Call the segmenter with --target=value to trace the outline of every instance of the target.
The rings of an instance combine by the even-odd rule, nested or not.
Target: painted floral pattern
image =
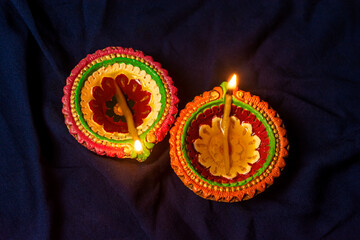
[[[127,103],[133,114],[135,126],[141,125],[146,117],[148,116],[151,111],[150,103],[151,93],[143,90],[140,81],[133,79],[130,80],[126,75],[120,73],[115,79],[108,77],[104,77],[101,82],[101,86],[94,87],[92,91],[93,99],[89,103],[90,108],[93,112],[93,120],[98,124],[103,126],[105,131],[110,132],[116,132],[127,133],[128,131],[127,124],[125,119],[115,97],[115,81],[118,85],[126,98]]]
[[[259,160],[260,156],[259,152],[257,150],[261,142],[260,138],[253,134],[251,123],[240,123],[239,119],[233,116],[232,115],[230,123],[229,136],[230,150],[231,148],[230,161],[231,166],[229,174],[226,172],[224,158],[223,134],[220,126],[221,118],[216,117],[212,119],[212,123],[211,126],[207,125],[202,125],[199,130],[199,134],[200,138],[195,140],[194,144],[195,148],[199,153],[199,162],[204,166],[209,169],[211,174],[228,178],[233,178],[240,174],[246,174],[250,172],[251,168],[251,164]]]
[[[186,147],[190,159],[194,168],[209,180],[220,183],[232,183],[245,180],[246,179],[257,172],[265,162],[269,152],[270,147],[269,144],[269,138],[264,125],[257,119],[255,115],[240,107],[232,106],[231,116],[233,116],[240,120],[241,127],[247,126],[250,131],[249,123],[251,126],[251,136],[255,135],[260,138],[260,143],[259,147],[255,149],[254,155],[259,153],[260,157],[257,161],[250,161],[254,163],[238,164],[246,168],[235,170],[239,173],[235,177],[231,176],[227,176],[223,174],[219,174],[219,170],[221,169],[221,164],[219,161],[220,167],[216,171],[215,176],[212,172],[216,169],[213,166],[212,171],[202,163],[200,161],[200,152],[196,150],[194,142],[198,139],[201,139],[200,133],[199,129],[206,126],[211,127],[216,126],[212,121],[222,117],[224,105],[219,106],[215,106],[206,110],[198,115],[196,119],[192,122],[187,132]],[[241,148],[235,148],[242,153]],[[221,132],[219,136],[223,136]]]

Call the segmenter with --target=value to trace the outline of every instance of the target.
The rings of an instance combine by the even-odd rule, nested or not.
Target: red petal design
[[[97,86],[93,88],[92,93],[93,91],[93,96],[96,100],[100,102],[104,101],[104,93],[102,89],[100,88],[102,87]]]
[[[122,74],[118,75],[115,79],[116,83],[119,85],[120,85],[121,90],[124,91],[124,89],[128,84],[128,79],[126,75]]]
[[[104,77],[101,84],[102,86],[104,95],[108,97],[105,98],[110,100],[115,93],[114,79],[108,77]]]
[[[102,112],[101,113],[97,112],[95,113],[94,111],[93,120],[100,125],[103,125],[105,121],[105,119]]]
[[[108,77],[104,77],[101,83],[101,87],[97,86],[93,88],[93,93],[94,99],[90,103],[90,108],[94,114],[93,120],[97,123],[104,126],[104,130],[108,132],[120,132],[124,133],[128,132],[127,124],[123,122],[114,122],[112,117],[107,116],[106,113],[108,109],[105,104],[106,102],[111,100],[115,93],[115,82],[119,85],[121,90],[128,99],[134,101],[134,105],[131,110],[134,114],[134,120],[136,127],[142,124],[144,119],[146,118],[151,111],[151,107],[147,104],[150,102],[151,92],[143,91],[141,85],[138,81],[133,79],[130,82],[126,75],[120,73],[115,79]]]

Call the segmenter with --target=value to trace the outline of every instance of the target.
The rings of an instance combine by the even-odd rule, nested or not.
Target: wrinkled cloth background
[[[360,232],[359,200],[360,194],[360,1],[179,1],[175,3],[148,1],[34,1],[14,0],[0,3],[0,134],[0,239],[358,239]],[[204,200],[185,187],[170,166],[168,137],[156,146],[149,159],[144,164],[130,159],[116,159],[97,155],[80,145],[69,133],[64,123],[61,100],[66,79],[73,67],[88,54],[109,46],[131,47],[150,55],[168,71],[178,89],[179,111],[196,96],[227,80],[234,71],[241,75],[239,87],[263,98],[280,114],[286,126],[290,143],[290,154],[285,169],[272,187],[249,201],[230,204]]]

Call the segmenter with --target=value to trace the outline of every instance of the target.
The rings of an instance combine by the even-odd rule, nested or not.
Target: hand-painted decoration
[[[224,83],[210,91],[198,96],[183,109],[171,130],[170,145],[171,166],[186,186],[201,197],[212,200],[227,202],[235,202],[249,199],[262,192],[273,183],[273,179],[279,176],[282,169],[285,165],[284,159],[288,154],[288,142],[285,128],[278,114],[258,97],[237,89],[236,84],[230,82]]]
[[[176,95],[177,90],[167,72],[149,56],[145,56],[142,52],[118,47],[108,47],[84,58],[72,71],[64,88],[63,107],[63,113],[65,117],[65,122],[71,134],[84,146],[98,154],[121,158],[135,158],[140,161],[144,161],[149,155],[155,144],[163,140],[174,121],[177,110],[178,99]]]

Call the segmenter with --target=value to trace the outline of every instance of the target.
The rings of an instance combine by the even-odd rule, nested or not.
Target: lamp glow
[[[234,74],[233,75],[228,83],[228,85],[227,85],[229,90],[234,90],[236,88],[237,84],[237,76],[238,75]]]
[[[141,140],[136,140],[134,144],[134,147],[137,152],[140,152],[142,149],[142,145],[140,141]]]

